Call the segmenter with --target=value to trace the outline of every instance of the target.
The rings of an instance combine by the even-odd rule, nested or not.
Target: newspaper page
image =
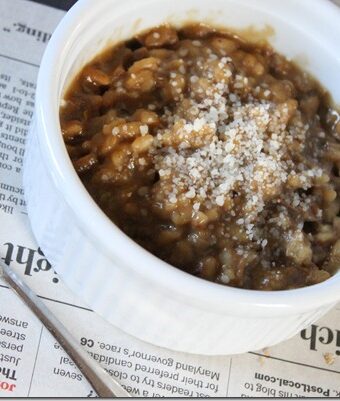
[[[40,297],[72,333],[79,343],[115,378],[135,397],[246,397],[250,396],[269,397],[298,397],[303,396],[340,397],[340,306],[336,307],[325,317],[290,340],[273,347],[235,356],[198,356],[166,350],[145,343],[124,333],[108,323],[92,311],[66,287],[45,258],[35,241],[31,231],[27,214],[22,186],[22,165],[27,132],[33,113],[36,79],[42,54],[51,34],[65,12],[24,0],[0,0],[0,244],[0,254],[5,263],[9,264]],[[0,397],[96,397],[95,392],[56,341],[13,292],[0,279]]]

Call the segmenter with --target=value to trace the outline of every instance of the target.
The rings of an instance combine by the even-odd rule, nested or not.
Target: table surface
[[[58,8],[64,10],[68,10],[71,6],[75,4],[77,0],[31,0],[29,1],[33,1],[50,6],[56,8]],[[340,6],[340,0],[332,0],[332,1]]]
[[[44,4],[52,7],[64,10],[68,10],[71,6],[75,4],[77,0],[31,0],[29,1],[34,1],[38,3]]]

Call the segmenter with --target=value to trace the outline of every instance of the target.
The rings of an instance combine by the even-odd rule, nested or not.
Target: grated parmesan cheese
[[[198,59],[197,64],[192,67],[192,74],[188,83],[188,91],[180,94],[173,108],[164,108],[164,128],[159,129],[156,135],[156,148],[151,151],[155,167],[161,179],[170,189],[168,193],[168,201],[174,205],[180,198],[180,194],[192,202],[193,211],[206,210],[214,207],[225,208],[230,216],[238,216],[237,223],[240,227],[244,226],[247,237],[253,239],[256,233],[256,222],[263,211],[267,200],[278,196],[290,177],[296,176],[303,184],[304,189],[308,189],[312,184],[313,178],[323,175],[321,169],[309,169],[302,163],[295,165],[287,156],[287,149],[294,143],[303,151],[308,126],[298,121],[293,125],[288,124],[288,106],[284,104],[277,104],[268,100],[257,100],[250,93],[247,98],[239,97],[237,90],[246,87],[249,83],[247,78],[239,74],[233,77],[230,58],[224,57],[220,59],[211,52],[208,57],[208,62]],[[293,207],[308,208],[306,204],[296,192],[288,201]],[[245,201],[241,210],[235,211],[233,197],[236,192]],[[214,81],[217,66],[221,73],[218,82]],[[267,240],[263,238],[257,243],[264,248],[267,244]],[[263,94],[267,99],[271,93],[267,88]],[[172,81],[171,85],[176,86],[176,81]],[[175,78],[175,73],[171,73],[171,78]],[[257,86],[255,93],[261,90]]]

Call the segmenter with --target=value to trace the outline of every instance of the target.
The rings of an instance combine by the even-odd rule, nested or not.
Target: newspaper
[[[0,0],[0,244],[0,255],[44,301],[88,352],[135,397],[156,397],[161,396],[176,397],[240,397],[244,396],[275,397],[305,396],[340,397],[340,305],[332,310],[328,315],[292,339],[274,347],[235,356],[198,356],[166,350],[145,343],[124,333],[108,323],[88,308],[84,303],[68,290],[39,249],[30,230],[22,186],[22,164],[27,132],[33,113],[35,86],[39,65],[43,52],[52,32],[65,12],[23,0]],[[96,397],[95,392],[52,336],[22,303],[18,297],[0,279],[0,397]]]

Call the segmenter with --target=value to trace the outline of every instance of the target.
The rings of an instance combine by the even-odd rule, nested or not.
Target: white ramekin
[[[278,292],[263,292],[229,288],[195,278],[168,265],[147,252],[122,233],[98,208],[79,180],[68,157],[60,132],[58,110],[64,90],[81,67],[108,44],[129,38],[137,32],[167,21],[179,25],[189,21],[203,21],[236,29],[252,26],[258,29],[271,25],[276,33],[268,38],[278,51],[296,60],[304,60],[304,67],[316,76],[331,93],[336,101],[340,103],[340,87],[338,77],[340,66],[339,48],[340,26],[340,14],[338,9],[326,0],[287,0],[283,1],[261,0],[99,0],[81,0],[64,18],[53,35],[43,59],[38,80],[35,121],[30,132],[25,161],[24,183],[29,215],[33,231],[39,244],[54,267],[71,289],[99,314],[124,331],[148,342],[171,349],[200,354],[226,354],[239,353],[272,345],[290,337],[328,311],[340,298],[340,273],[323,283],[303,289]]]

